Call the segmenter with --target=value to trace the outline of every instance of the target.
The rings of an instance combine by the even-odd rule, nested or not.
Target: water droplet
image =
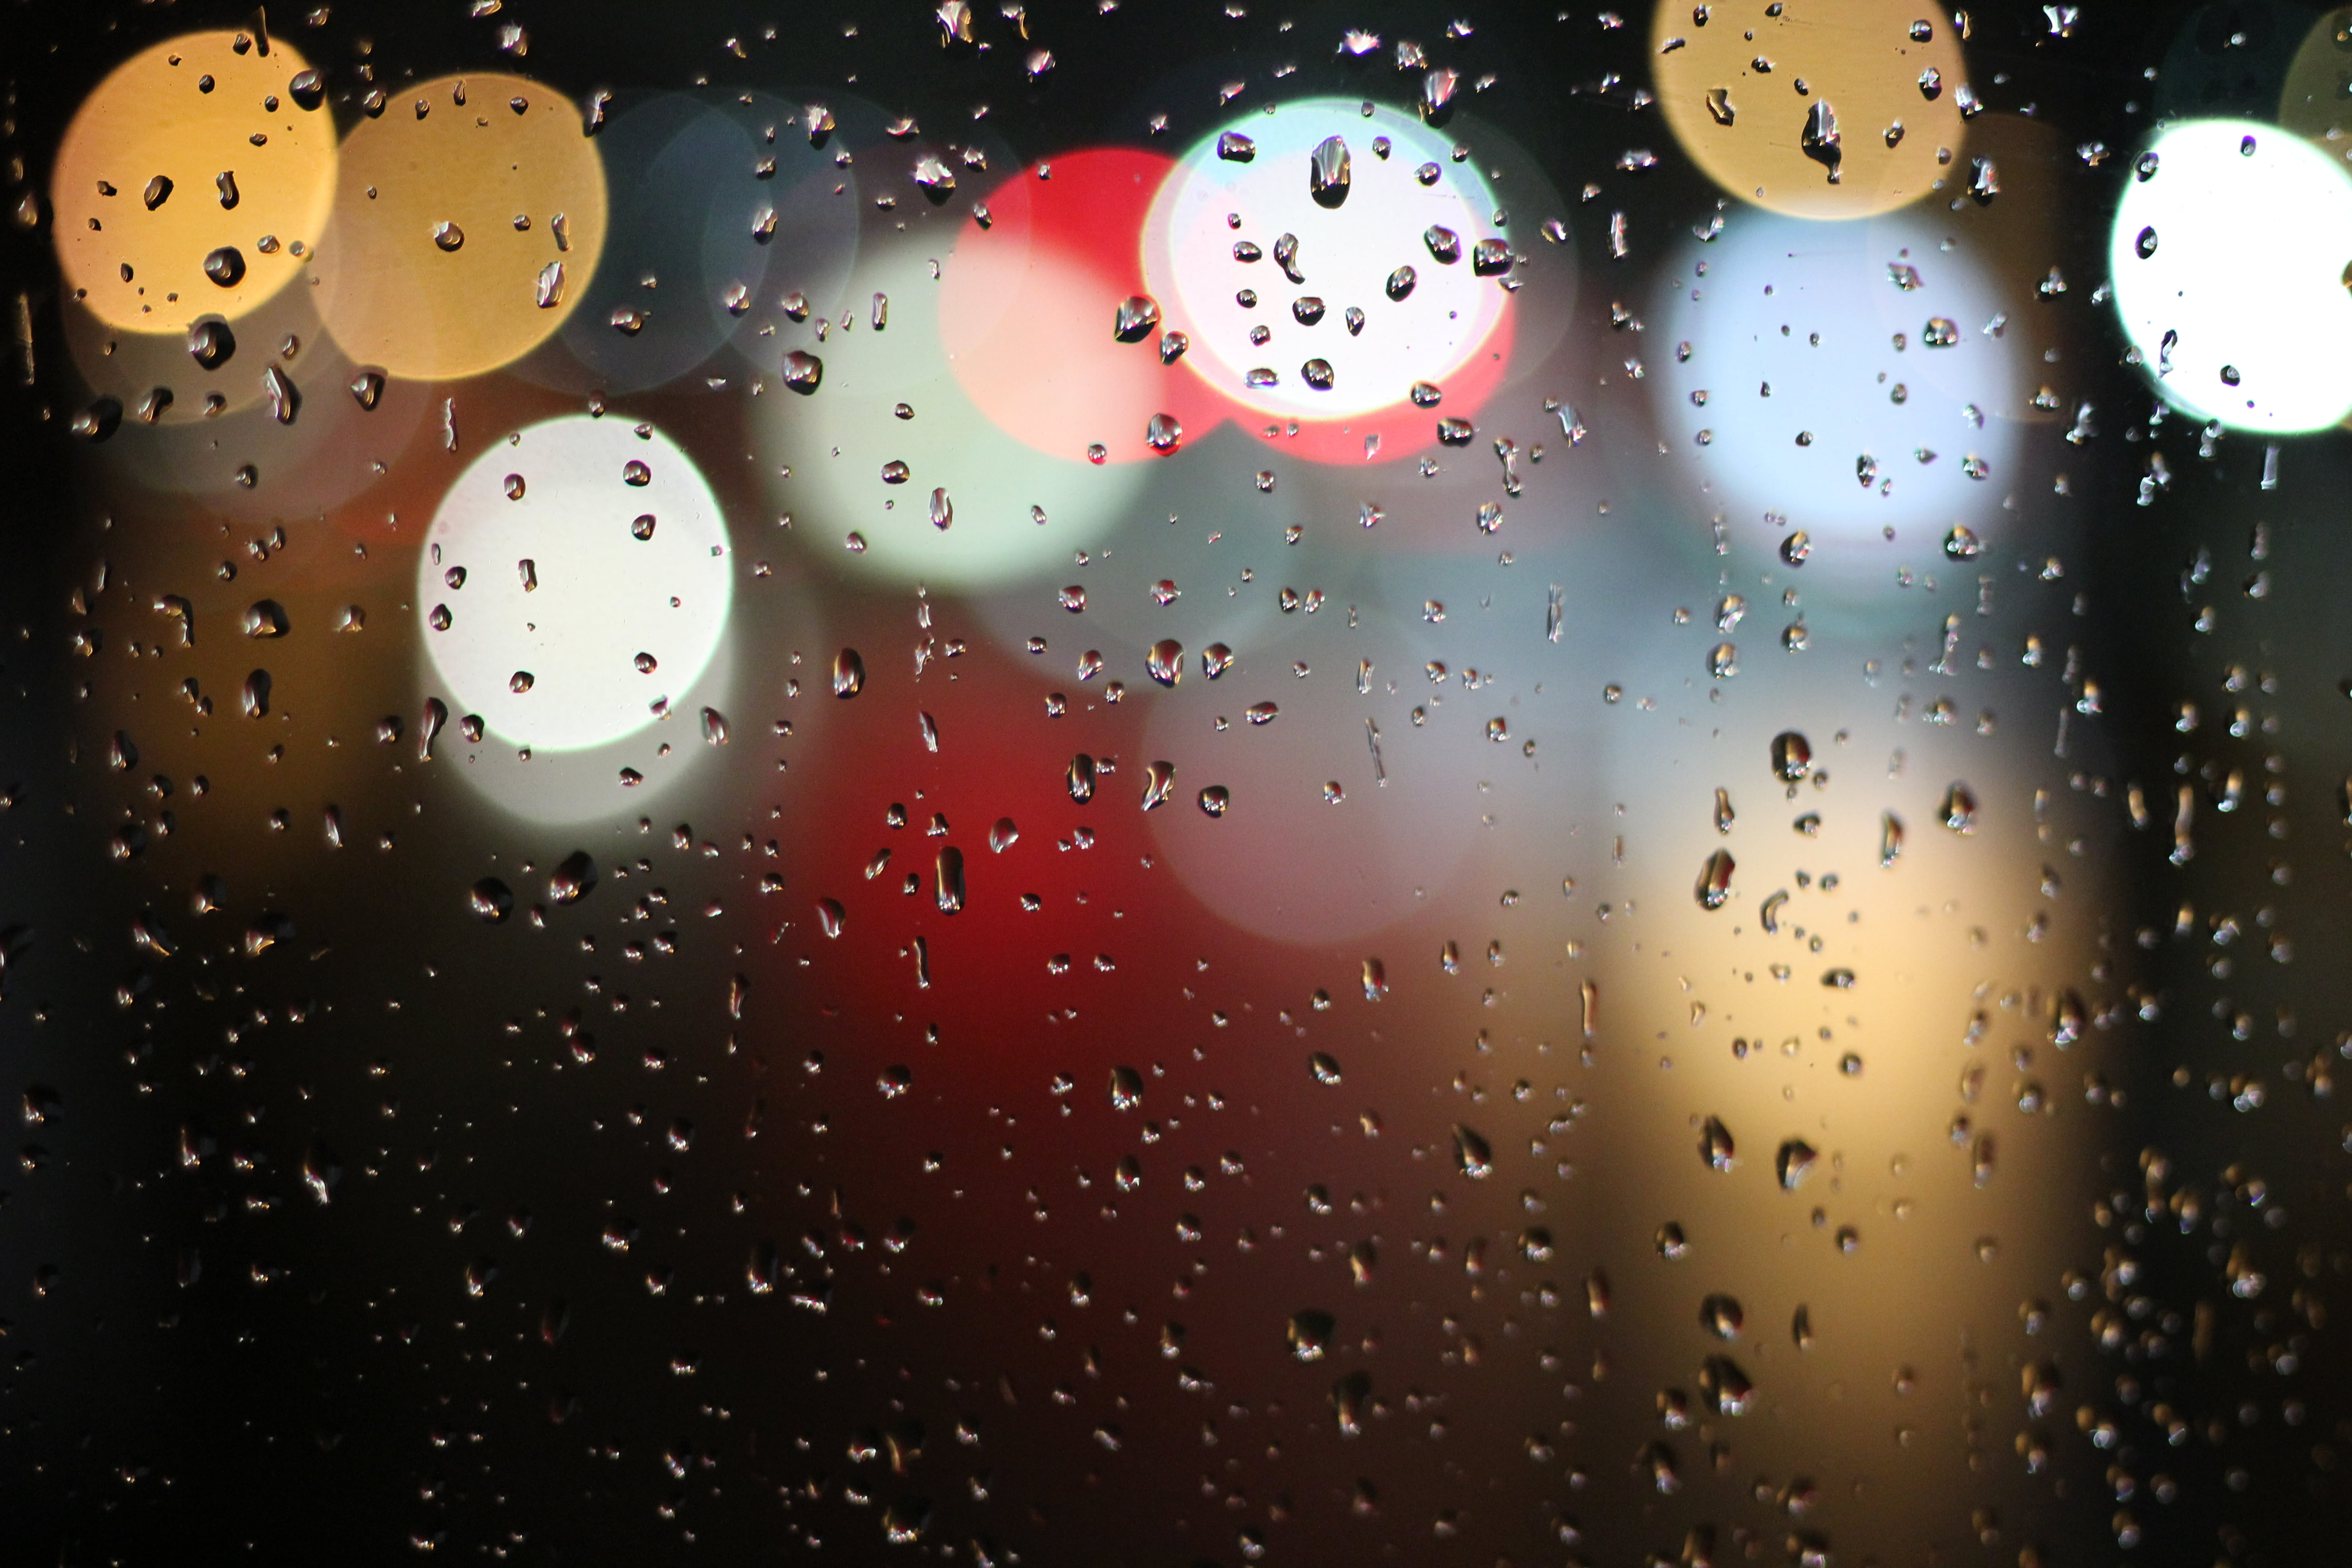
[[[1727,1294],[1714,1293],[1703,1298],[1699,1311],[1699,1321],[1703,1329],[1717,1339],[1727,1342],[1736,1341],[1744,1327],[1744,1312],[1739,1300]]]
[[[1454,1151],[1456,1166],[1464,1175],[1475,1180],[1483,1179],[1492,1173],[1494,1166],[1491,1148],[1486,1137],[1465,1125],[1457,1123],[1453,1128]]]
[[[1221,642],[1212,644],[1202,651],[1201,659],[1203,678],[1213,680],[1217,679],[1231,665],[1234,657],[1231,648]]]
[[[227,322],[217,317],[205,317],[193,323],[187,331],[187,346],[191,356],[202,369],[208,371],[216,369],[231,358],[236,349],[236,339]]]
[[[1310,1054],[1308,1060],[1309,1072],[1315,1082],[1325,1087],[1337,1087],[1341,1081],[1341,1069],[1336,1058],[1328,1053],[1319,1051]]]
[[[1698,1377],[1702,1394],[1712,1410],[1723,1415],[1735,1416],[1747,1413],[1753,1395],[1753,1384],[1741,1367],[1726,1356],[1709,1356],[1703,1364]]]
[[[1115,1066],[1109,1073],[1108,1093],[1110,1103],[1115,1110],[1127,1112],[1139,1107],[1143,1097],[1143,1080],[1136,1069],[1124,1066]]]
[[[348,387],[354,400],[363,411],[372,411],[379,405],[386,384],[386,375],[382,370],[374,367],[363,367],[356,372]]]
[[[936,904],[940,912],[950,915],[961,911],[965,902],[964,857],[961,849],[952,846],[940,847],[935,859],[934,876]]]
[[[918,158],[913,167],[912,179],[932,205],[941,205],[952,195],[956,188],[956,176],[951,169],[934,154],[924,154]]]
[[[1450,115],[1460,80],[1458,73],[1449,68],[1437,68],[1427,70],[1423,78],[1420,110],[1422,118],[1431,125],[1443,124]]]
[[[511,915],[515,899],[509,888],[497,878],[484,878],[472,886],[469,895],[469,906],[474,915],[486,923],[502,923]]]
[[[1801,1139],[1790,1138],[1782,1142],[1776,1152],[1775,1169],[1777,1178],[1783,1190],[1794,1191],[1804,1182],[1818,1158],[1817,1152]]]
[[[1336,209],[1344,204],[1350,191],[1352,175],[1350,153],[1344,140],[1336,134],[1325,139],[1316,146],[1310,156],[1310,195],[1317,205],[1327,209]]]
[[[454,222],[444,221],[437,224],[433,231],[432,237],[436,247],[445,253],[451,253],[460,249],[465,242],[465,236],[461,227]]]
[[[1148,656],[1148,670],[1151,679],[1164,687],[1173,688],[1180,682],[1181,676],[1183,648],[1180,643],[1172,639],[1163,639],[1153,646]]]
[[[1234,132],[1227,132],[1220,134],[1216,146],[1217,154],[1220,159],[1230,162],[1247,163],[1255,158],[1256,149],[1254,140],[1245,134]]]
[[[1150,336],[1160,326],[1160,311],[1156,300],[1146,295],[1131,295],[1120,300],[1117,308],[1115,321],[1115,338],[1121,342],[1138,342]]]
[[[699,720],[703,737],[707,743],[716,746],[726,744],[730,738],[729,724],[723,714],[714,708],[704,705],[699,711]]]
[[[1286,1338],[1290,1352],[1295,1359],[1302,1363],[1322,1361],[1337,1327],[1335,1319],[1328,1312],[1308,1310],[1295,1313],[1288,1322]]]
[[[1777,734],[1770,745],[1771,772],[1783,782],[1793,784],[1805,777],[1811,772],[1811,757],[1810,743],[1801,733],[1791,731]]]
[[[1467,446],[1475,437],[1475,432],[1474,425],[1467,419],[1450,416],[1439,418],[1436,425],[1436,436],[1441,444],[1451,446]]]
[[[1718,1117],[1710,1115],[1705,1120],[1699,1149],[1703,1159],[1709,1167],[1718,1172],[1728,1172],[1734,1167],[1736,1147],[1732,1133]]]
[[[842,933],[845,919],[845,910],[838,900],[829,898],[820,898],[815,907],[821,932],[829,939],[838,938]]]
[[[883,483],[889,485],[898,485],[907,483],[912,475],[909,466],[902,460],[892,459],[882,465],[879,476]]]
[[[285,637],[290,628],[286,612],[276,600],[263,599],[255,602],[245,611],[242,624],[247,637],[257,638],[274,638]]]
[[[1801,566],[1810,556],[1810,536],[1801,529],[1784,536],[1779,547],[1779,553],[1784,563],[1793,568]]]
[[[1964,525],[1956,525],[1948,531],[1943,546],[1947,557],[1956,560],[1972,560],[1980,553],[1982,546],[1978,535]]]
[[[1441,264],[1451,265],[1458,261],[1461,254],[1461,244],[1459,237],[1455,232],[1442,226],[1432,226],[1425,229],[1423,237],[1425,246],[1433,258]]]
[[[1478,277],[1497,277],[1508,272],[1515,259],[1507,241],[1496,237],[1478,240],[1472,249],[1473,271]]]
[[[1417,279],[1414,268],[1409,265],[1398,267],[1389,277],[1385,285],[1386,296],[1393,301],[1402,301],[1412,292]]]
[[[173,182],[166,175],[159,174],[152,177],[147,183],[142,196],[146,209],[152,212],[161,206],[170,195],[173,188]]]
[[[269,672],[257,668],[249,673],[243,685],[241,698],[243,710],[249,717],[257,719],[266,717],[269,710],[269,700],[273,685]]]
[[[1949,786],[1941,808],[1941,819],[1947,827],[1957,834],[1967,835],[1973,832],[1979,807],[1976,797],[1966,784],[1956,781]]]
[[[1164,364],[1171,364],[1183,355],[1189,347],[1189,336],[1181,331],[1171,330],[1161,335],[1159,349],[1159,355]]]
[[[1270,722],[1278,716],[1278,706],[1271,701],[1261,701],[1252,704],[1244,712],[1245,721],[1254,725],[1261,725]]]
[[[1728,641],[1717,645],[1710,651],[1707,663],[1710,675],[1718,680],[1734,678],[1738,672],[1736,646]]]
[[[1801,133],[1801,148],[1805,156],[1822,164],[1827,172],[1827,182],[1832,184],[1840,183],[1842,154],[1841,135],[1833,109],[1826,98],[1814,100],[1808,112]]]
[[[1275,242],[1273,252],[1276,264],[1289,282],[1302,285],[1306,280],[1297,267],[1298,239],[1294,234],[1283,233]]]
[[[1929,319],[1922,330],[1921,337],[1923,345],[1933,348],[1944,348],[1953,346],[1959,341],[1959,331],[1956,323],[1948,318],[1935,317]]]
[[[1171,414],[1156,413],[1147,422],[1146,441],[1153,451],[1164,454],[1175,451],[1181,443],[1183,433],[1182,425]]]
[[[635,518],[629,526],[633,537],[640,541],[648,541],[654,536],[656,526],[656,520],[654,514],[646,513]]]
[[[1094,797],[1097,776],[1097,765],[1093,756],[1081,752],[1074,756],[1066,772],[1066,784],[1071,799],[1077,804],[1086,804]]]
[[[1654,1245],[1661,1257],[1670,1262],[1680,1261],[1687,1257],[1690,1249],[1682,1226],[1676,1222],[1667,1222],[1658,1227],[1654,1237]]]
[[[203,263],[203,270],[208,279],[221,288],[233,288],[241,281],[246,272],[246,264],[241,253],[236,247],[225,246],[215,249],[206,256]]]
[[[930,496],[929,510],[929,521],[936,529],[945,531],[952,524],[954,515],[952,503],[948,491],[942,487],[934,489]]]
[[[1141,800],[1141,810],[1150,811],[1166,804],[1171,796],[1176,769],[1174,763],[1165,761],[1156,761],[1147,765],[1145,785]]]
[[[1001,854],[1013,846],[1019,838],[1019,829],[1012,817],[1004,816],[997,819],[991,828],[988,837],[989,847],[992,852]]]
[[[1059,591],[1059,602],[1062,607],[1072,614],[1082,613],[1087,605],[1087,592],[1083,584],[1070,584]]]
[[[1725,86],[1707,89],[1704,96],[1705,106],[1717,124],[1727,127],[1733,125],[1736,118],[1736,110],[1730,100],[1730,89]]]
[[[1230,805],[1230,793],[1225,785],[1210,785],[1200,791],[1197,799],[1201,810],[1212,818],[1224,816]]]
[[[558,863],[550,874],[548,895],[551,901],[560,906],[577,902],[594,890],[599,878],[594,859],[583,849],[575,849]]]
[[[846,700],[856,696],[862,689],[866,677],[862,658],[854,647],[844,647],[835,656],[832,670],[832,688],[836,698]]]
[[[644,461],[633,458],[625,463],[622,475],[624,483],[634,488],[642,488],[650,484],[651,475],[649,468]]]
[[[813,394],[820,384],[824,371],[823,362],[818,356],[800,350],[793,350],[784,354],[782,362],[782,380],[788,388],[803,395]]]
[[[1718,847],[1710,854],[1703,867],[1696,889],[1696,896],[1702,908],[1710,910],[1720,909],[1729,897],[1730,884],[1736,863],[1727,849]]]

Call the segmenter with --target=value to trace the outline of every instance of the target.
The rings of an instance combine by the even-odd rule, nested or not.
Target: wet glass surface
[[[2271,1],[1943,7],[1847,0],[1631,7],[1049,4],[212,8],[22,5],[5,20],[6,566],[0,582],[0,1056],[23,1113],[0,1212],[0,1471],[24,1561],[966,1562],[971,1563],[2303,1564],[2341,1551],[2352,1399],[2330,1305],[2352,1270],[2352,1123],[2331,1092],[2347,1045],[2352,552],[2336,514],[2352,467],[2352,13]]]

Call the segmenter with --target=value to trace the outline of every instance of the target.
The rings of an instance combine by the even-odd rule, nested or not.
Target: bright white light
[[[1502,315],[1506,298],[1496,278],[1475,276],[1473,249],[1478,240],[1507,236],[1494,223],[1495,198],[1472,163],[1453,162],[1452,142],[1412,118],[1383,109],[1366,118],[1356,100],[1320,99],[1283,105],[1279,113],[1236,119],[1226,132],[1249,137],[1255,151],[1246,163],[1219,157],[1219,135],[1212,134],[1187,153],[1157,196],[1144,238],[1144,275],[1168,324],[1189,333],[1188,360],[1219,392],[1268,415],[1328,420],[1402,403],[1417,381],[1442,384],[1477,351]],[[1310,159],[1318,143],[1336,134],[1345,142],[1351,175],[1349,197],[1335,209],[1318,205],[1310,190]],[[1459,259],[1441,262],[1423,238],[1433,227],[1458,237]],[[1276,241],[1295,235],[1300,283],[1292,283],[1276,259]],[[1391,275],[1404,266],[1415,275],[1411,293],[1399,301],[1386,292]],[[1318,358],[1332,367],[1328,390],[1310,385],[1301,367]],[[1292,308],[1302,296],[1323,302],[1320,321],[1303,325]],[[1352,306],[1364,313],[1362,332],[1351,336],[1344,314]],[[1237,261],[1236,242],[1255,245],[1261,259]],[[1273,384],[1250,385],[1251,371],[1272,371]],[[1434,166],[1434,182],[1423,185],[1416,171]],[[1236,302],[1243,289],[1255,290],[1255,306]],[[1258,326],[1271,334],[1263,345],[1249,341]]]
[[[2019,483],[2017,427],[1994,411],[2027,404],[2039,358],[2034,326],[1990,273],[1930,216],[1908,212],[1862,222],[1820,223],[1751,211],[1735,212],[1718,240],[1682,246],[1642,337],[1625,339],[1653,388],[1661,436],[1691,464],[1738,527],[1752,527],[1771,511],[1821,544],[1881,542],[1883,528],[1984,526]],[[1842,563],[1879,570],[1879,555],[1817,549],[1811,573],[1836,572]]]
[[[478,458],[443,500],[420,561],[417,588],[421,635],[455,716],[478,713],[497,736],[541,751],[581,750],[622,739],[656,721],[662,699],[678,700],[709,664],[726,624],[731,597],[725,525],[717,500],[688,458],[661,433],[618,420],[572,415],[531,426]],[[434,629],[445,607],[449,625]]]
[[[2352,181],[2324,152],[2274,126],[2248,121],[2215,120],[2181,124],[2156,139],[2152,174],[2145,158],[2127,179],[2111,235],[2109,264],[2119,317],[2163,397],[2189,414],[2238,428],[2278,432],[2318,429],[2336,424],[2352,408],[2352,299],[2343,280],[2352,258]]]

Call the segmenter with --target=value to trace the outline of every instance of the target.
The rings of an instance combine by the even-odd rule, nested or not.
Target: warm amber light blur
[[[60,144],[51,187],[58,253],[74,296],[108,324],[141,332],[179,332],[198,316],[215,312],[232,320],[276,294],[301,270],[300,251],[317,241],[333,197],[337,160],[333,122],[322,109],[300,108],[289,85],[309,65],[287,46],[235,47],[242,34],[216,31],[184,36],[145,50],[114,70],[84,102]]]
[[[1677,140],[1706,173],[1732,195],[1791,216],[1825,219],[1862,217],[1906,205],[1935,188],[1939,175],[1956,187],[1966,184],[1960,99],[1966,89],[1961,57],[1949,18],[1903,0],[1791,0],[1775,16],[1742,8],[1755,25],[1746,27],[1724,6],[1699,25],[1687,6],[1661,5],[1652,25],[1656,89]],[[1816,117],[1825,113],[1837,132],[1834,144]]]
[[[414,379],[457,379],[496,369],[531,351],[561,327],[597,265],[606,230],[606,192],[601,161],[573,103],[523,77],[494,74],[436,79],[404,93],[379,119],[362,121],[346,142],[331,226],[316,263],[320,314],[352,360]]]

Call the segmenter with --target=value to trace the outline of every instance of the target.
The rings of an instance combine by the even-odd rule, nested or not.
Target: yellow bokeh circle
[[[1676,138],[1696,163],[1729,194],[1789,216],[1819,219],[1850,219],[1891,210],[1927,195],[1940,178],[1955,190],[1967,184],[1960,101],[1966,87],[1961,50],[1948,10],[1908,0],[1738,0],[1734,4],[1661,4],[1654,16],[1652,42],[1657,93]],[[1835,180],[1817,115],[1823,104],[1835,127]]]
[[[412,380],[450,380],[493,371],[531,351],[558,329],[584,292],[601,254],[607,227],[607,195],[601,159],[574,103],[541,84],[507,74],[442,78],[404,89],[373,119],[362,121],[346,141],[331,222],[313,262],[320,317],[351,359]]]
[[[294,86],[308,62],[284,44],[261,45],[246,34],[211,30],[148,47],[113,70],[85,100],[66,132],[54,169],[50,195],[59,264],[73,295],[101,321],[131,332],[178,332],[202,314],[236,318],[275,294],[302,271],[302,255],[324,227],[336,185],[337,149],[334,125],[311,81]]]
[[[2289,66],[2279,102],[2279,120],[2284,128],[2325,143],[2331,142],[2338,155],[2352,151],[2352,6],[2331,11],[2314,22]]]

